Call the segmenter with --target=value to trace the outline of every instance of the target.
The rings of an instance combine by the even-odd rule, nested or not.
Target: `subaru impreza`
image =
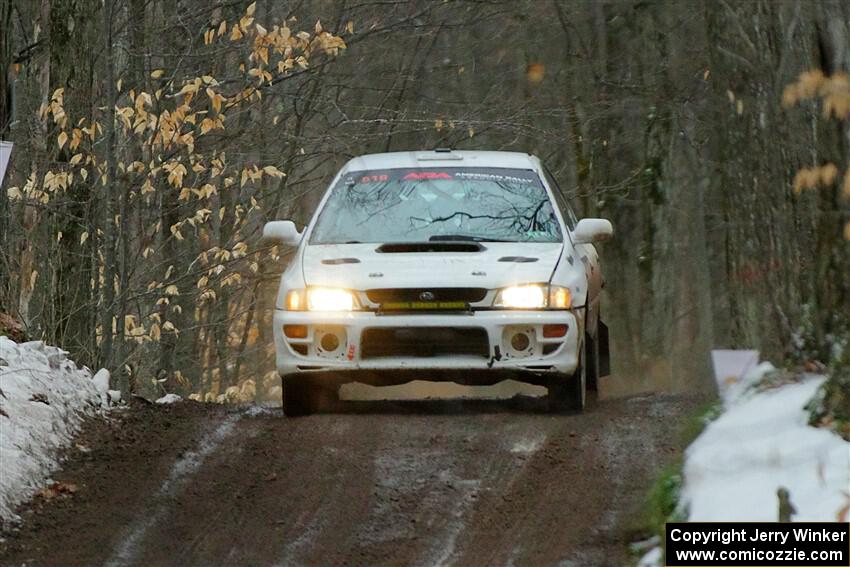
[[[405,383],[415,379],[452,381],[482,386],[511,378],[547,387],[545,404],[551,411],[584,409],[588,393],[608,371],[608,332],[602,320],[601,293],[604,281],[595,244],[611,237],[614,229],[608,219],[577,218],[560,188],[537,156],[511,152],[437,150],[366,155],[352,159],[335,176],[308,225],[301,231],[289,220],[267,222],[262,235],[268,241],[297,248],[281,277],[273,319],[277,370],[282,377],[284,413],[291,416],[315,412],[345,382],[355,381],[378,386]]]

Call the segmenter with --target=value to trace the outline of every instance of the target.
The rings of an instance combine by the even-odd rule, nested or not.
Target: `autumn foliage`
[[[39,110],[38,119],[55,143],[57,162],[44,169],[34,164],[23,185],[7,188],[9,198],[36,221],[81,192],[95,202],[115,203],[102,225],[76,227],[72,251],[92,255],[94,268],[89,283],[92,300],[89,309],[111,314],[111,326],[100,322],[91,329],[97,346],[111,339],[100,363],[124,369],[129,388],[155,393],[170,389],[212,400],[254,399],[257,365],[234,367],[231,361],[242,350],[254,347],[265,319],[253,315],[263,263],[278,264],[280,251],[248,244],[267,214],[263,201],[286,175],[277,161],[254,161],[233,142],[241,140],[240,118],[261,113],[264,90],[308,68],[313,58],[333,58],[347,46],[342,38],[327,31],[317,21],[310,31],[296,31],[285,24],[263,25],[255,20],[255,2],[236,21],[221,20],[203,31],[203,45],[228,52],[228,76],[220,79],[214,73],[185,77],[177,67],[152,69],[143,85],[117,78],[114,103],[99,99],[90,114],[74,116],[65,108],[69,87],[56,88]],[[22,263],[20,307],[25,318],[38,275],[35,258],[39,251],[30,245]],[[184,368],[172,354],[179,350],[195,363]],[[111,153],[104,139],[110,134],[116,142]],[[270,345],[260,347],[259,356],[270,357]],[[270,127],[278,126],[278,117],[268,117]],[[55,232],[57,242],[68,237],[61,231]]]
[[[797,81],[787,86],[783,93],[783,106],[790,107],[814,98],[821,101],[823,118],[845,120],[850,116],[850,76],[844,72],[826,76],[820,69],[801,73]],[[834,163],[828,162],[821,165],[799,169],[794,179],[793,188],[795,193],[799,195],[803,190],[829,186],[840,182],[841,196],[846,202],[850,202],[850,163],[842,175]],[[844,225],[843,234],[845,239],[850,241],[850,220]]]

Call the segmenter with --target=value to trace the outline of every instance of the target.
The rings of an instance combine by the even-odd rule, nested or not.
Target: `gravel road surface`
[[[74,490],[51,498],[39,497],[22,509],[23,524],[0,542],[0,564],[36,566],[275,565],[625,565],[630,561],[628,543],[635,538],[635,515],[654,476],[681,451],[677,424],[701,403],[696,396],[648,395],[599,400],[581,415],[547,415],[529,402],[444,402],[344,404],[338,412],[295,419],[284,418],[278,408],[234,408],[185,402],[167,406],[136,403],[104,420],[90,423],[54,479]]]

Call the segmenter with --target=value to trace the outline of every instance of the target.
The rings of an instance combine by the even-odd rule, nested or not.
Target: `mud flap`
[[[611,375],[610,368],[609,333],[607,325],[601,321],[602,320],[598,321],[597,339],[599,342],[599,370],[598,375],[602,377]]]

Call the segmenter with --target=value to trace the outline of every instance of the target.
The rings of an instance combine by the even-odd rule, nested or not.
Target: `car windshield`
[[[357,171],[342,176],[321,211],[311,236],[311,244],[367,243],[447,241],[454,240],[524,242],[560,242],[562,238],[559,224],[547,193],[536,174],[528,170],[493,168],[441,168],[437,169],[400,169]]]

